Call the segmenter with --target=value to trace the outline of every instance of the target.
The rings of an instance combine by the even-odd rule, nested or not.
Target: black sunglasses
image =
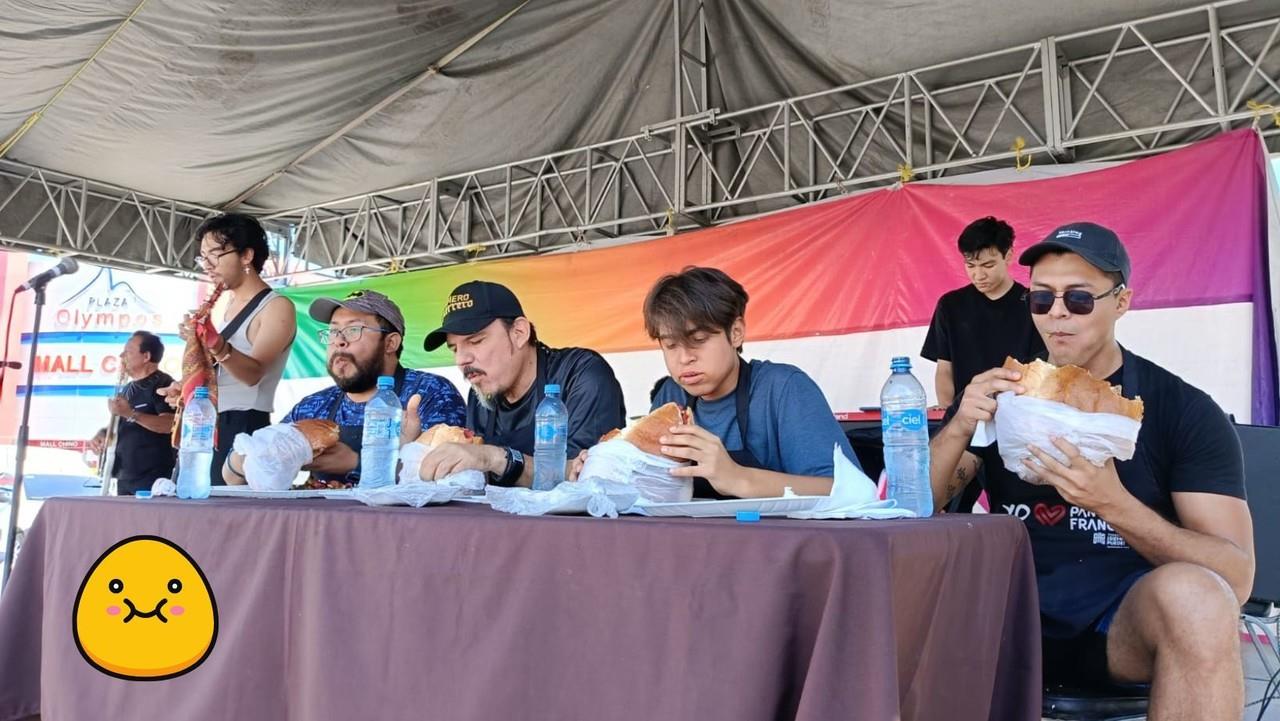
[[[1094,309],[1096,301],[1117,294],[1125,289],[1126,285],[1122,283],[1099,295],[1093,295],[1089,291],[1081,289],[1072,289],[1059,294],[1046,290],[1029,291],[1023,295],[1023,299],[1027,301],[1030,312],[1037,315],[1049,313],[1056,299],[1062,298],[1067,311],[1074,315],[1089,315]]]

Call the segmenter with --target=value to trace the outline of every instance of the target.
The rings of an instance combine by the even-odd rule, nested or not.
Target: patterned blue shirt
[[[421,395],[419,415],[424,430],[440,422],[461,427],[465,425],[466,411],[462,397],[452,383],[440,376],[411,369],[405,371],[405,379],[399,393],[402,405],[407,405],[408,400],[415,394]],[[304,419],[332,419],[341,427],[362,427],[365,404],[352,401],[335,385],[311,394],[300,400],[280,422],[291,422]],[[331,418],[332,407],[341,396],[335,418]]]

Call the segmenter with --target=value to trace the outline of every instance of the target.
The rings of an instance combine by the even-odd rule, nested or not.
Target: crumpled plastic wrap
[[[1087,413],[1060,402],[1022,396],[1006,391],[997,396],[997,410],[995,414],[995,437],[1005,467],[1027,482],[1039,485],[1046,483],[1023,463],[1023,459],[1031,459],[1034,464],[1041,466],[1027,447],[1033,445],[1064,464],[1069,460],[1051,441],[1055,437],[1063,439],[1077,447],[1084,458],[1096,466],[1102,467],[1108,459],[1127,460],[1133,458],[1141,423],[1125,416],[1107,413]]]
[[[645,453],[626,440],[614,439],[591,448],[577,483],[599,481],[613,483],[633,484],[641,497],[654,502],[687,502],[692,499],[693,483],[691,478],[672,476],[670,470],[686,464],[674,460]]]
[[[288,490],[303,466],[313,460],[313,451],[305,436],[292,424],[282,423],[264,427],[251,434],[238,433],[233,442],[233,451],[243,457],[243,469],[247,484],[255,490]]]
[[[433,449],[426,445],[415,441],[402,446],[400,453],[401,466],[399,474],[399,484],[406,484],[425,481],[419,477],[420,466],[423,460]],[[437,480],[435,483],[454,486],[467,491],[479,493],[484,491],[486,483],[485,473],[477,470],[468,470],[458,472]]]

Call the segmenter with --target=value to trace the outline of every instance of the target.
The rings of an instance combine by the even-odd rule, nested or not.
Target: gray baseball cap
[[[394,301],[378,291],[356,290],[340,300],[332,298],[319,298],[313,301],[309,308],[310,317],[322,323],[328,324],[337,308],[342,308],[355,312],[373,314],[387,321],[398,332],[403,336],[405,332],[405,322],[401,311]]]

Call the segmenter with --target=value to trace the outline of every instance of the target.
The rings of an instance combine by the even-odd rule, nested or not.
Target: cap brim
[[[309,308],[308,313],[311,318],[321,323],[328,324],[335,310],[343,306],[339,301],[329,298],[318,298],[312,302]]]
[[[444,344],[449,334],[468,335],[479,332],[493,322],[497,318],[475,318],[467,320],[460,320],[444,326],[428,334],[424,340],[424,349],[429,352],[434,351]]]
[[[1121,269],[1116,267],[1114,263],[1103,263],[1098,257],[1087,250],[1056,241],[1041,241],[1023,251],[1023,255],[1018,256],[1018,264],[1023,265],[1036,265],[1036,261],[1045,255],[1054,252],[1071,252],[1083,258],[1085,262],[1106,273],[1124,273]]]

